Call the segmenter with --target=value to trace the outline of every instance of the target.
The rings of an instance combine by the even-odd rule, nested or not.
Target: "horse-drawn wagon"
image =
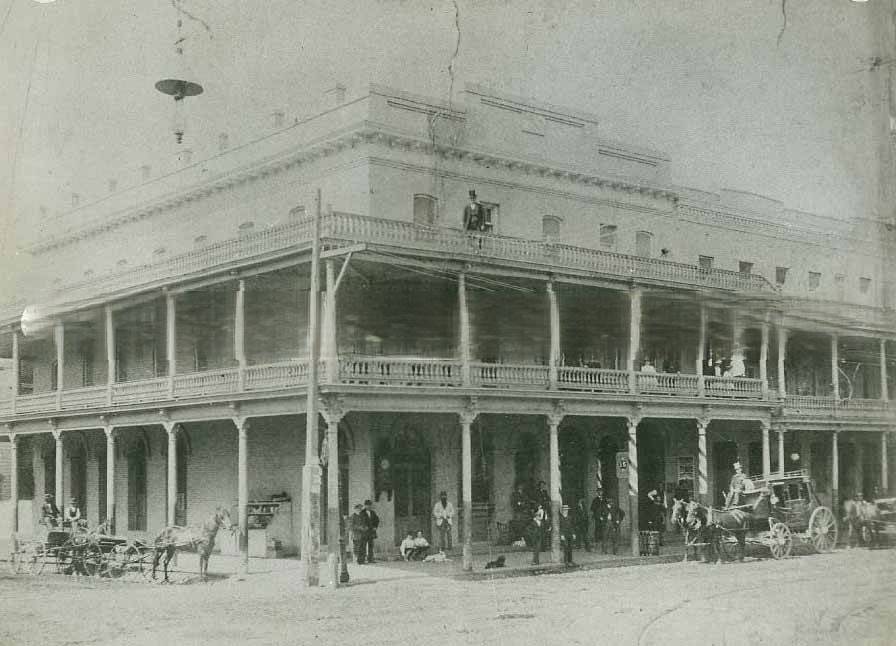
[[[811,545],[816,552],[827,552],[835,547],[838,535],[836,518],[829,508],[821,504],[812,480],[804,470],[769,476],[767,480],[758,478],[751,479],[737,506],[719,510],[692,503],[688,506],[686,524],[690,530],[694,530],[711,549],[718,550],[720,556],[743,558],[747,543],[766,546],[775,559],[790,556],[795,538]]]

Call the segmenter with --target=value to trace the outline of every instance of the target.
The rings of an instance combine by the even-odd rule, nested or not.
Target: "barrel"
[[[659,556],[660,537],[660,533],[657,531],[639,531],[639,552],[641,556]]]

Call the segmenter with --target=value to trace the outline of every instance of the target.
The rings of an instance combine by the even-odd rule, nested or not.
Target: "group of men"
[[[40,524],[46,526],[47,530],[58,528],[79,528],[82,524],[82,514],[77,500],[72,498],[69,505],[61,514],[55,502],[55,498],[53,494],[46,494],[44,497],[44,503],[41,508],[41,515]]]
[[[374,557],[374,542],[376,538],[380,520],[372,505],[372,501],[368,499],[362,504],[356,504],[350,520],[353,543],[353,551],[358,565],[375,562]]]

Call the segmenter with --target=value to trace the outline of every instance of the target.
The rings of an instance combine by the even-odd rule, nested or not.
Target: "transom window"
[[[652,257],[652,251],[653,233],[646,231],[638,231],[636,234],[635,241],[636,255],[647,258]]]
[[[712,270],[714,262],[714,257],[700,255],[698,259],[698,265],[701,270],[708,271]]]
[[[558,238],[560,234],[561,225],[562,221],[560,217],[553,215],[544,215],[542,219],[542,229],[543,237],[547,240],[554,240]]]
[[[739,261],[739,272],[743,274],[751,274],[754,266],[754,262]]]

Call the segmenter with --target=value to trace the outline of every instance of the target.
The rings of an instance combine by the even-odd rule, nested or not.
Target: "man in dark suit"
[[[604,532],[609,510],[607,501],[603,496],[602,489],[598,488],[595,496],[591,503],[590,510],[594,520],[594,541],[595,545],[600,544],[605,547]]]
[[[364,508],[361,514],[367,528],[365,534],[366,559],[368,563],[374,563],[374,541],[377,536],[377,530],[380,520],[378,516],[372,507],[372,501],[368,499],[364,504]]]
[[[470,189],[469,194],[470,202],[465,206],[463,216],[463,226],[465,231],[471,231],[480,232],[486,230],[487,218],[486,209],[477,199],[475,190]]]
[[[572,553],[573,551],[573,543],[576,538],[574,520],[570,513],[570,509],[568,505],[562,505],[559,518],[559,526],[561,544],[563,551],[563,559],[564,565],[570,566],[574,565]]]
[[[360,504],[356,504],[354,508],[354,512],[351,517],[351,528],[353,544],[353,549],[358,565],[365,564],[366,554],[366,536],[368,531],[368,527],[366,518],[363,514],[364,507]]]

